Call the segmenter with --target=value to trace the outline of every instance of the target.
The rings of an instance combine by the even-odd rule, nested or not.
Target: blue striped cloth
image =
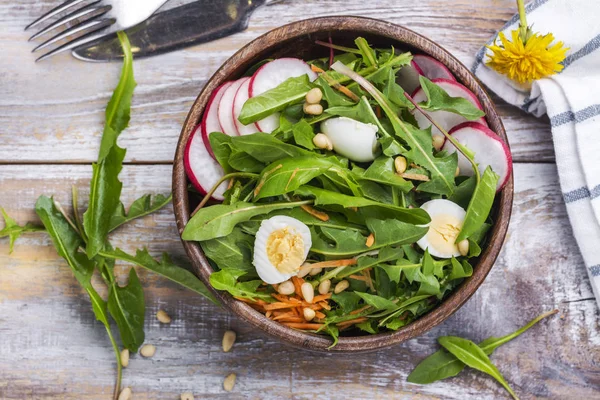
[[[485,65],[489,50],[484,46],[476,55],[472,71],[481,81],[506,101],[538,117],[547,114],[550,119],[559,178],[571,225],[586,266],[598,304],[600,305],[600,49],[600,0],[534,0],[526,6],[528,23],[533,26],[535,31],[542,34],[551,32],[569,48],[562,72],[529,85],[520,85],[495,72]],[[519,16],[515,15],[501,30],[510,38],[510,31],[518,28]],[[494,43],[497,34],[488,43]]]

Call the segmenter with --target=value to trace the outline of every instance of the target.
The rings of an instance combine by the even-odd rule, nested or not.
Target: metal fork
[[[27,26],[25,30],[42,25],[45,22],[58,17],[54,22],[44,27],[32,36],[29,40],[34,40],[51,32],[59,32],[33,49],[32,52],[36,52],[58,43],[64,42],[35,60],[40,61],[52,56],[77,47],[112,33],[129,28],[147,19],[168,0],[68,0],[48,12]]]

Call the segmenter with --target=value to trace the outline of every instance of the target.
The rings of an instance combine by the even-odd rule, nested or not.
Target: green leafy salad
[[[512,163],[508,147],[487,125],[478,97],[457,81],[448,69],[433,58],[390,49],[374,49],[362,38],[357,38],[353,48],[318,42],[331,50],[330,57],[308,61],[292,58],[265,60],[236,81],[227,82],[214,90],[206,106],[201,122],[191,135],[184,157],[191,190],[204,196],[182,234],[184,240],[197,241],[215,269],[209,279],[214,289],[227,292],[270,318],[292,328],[331,335],[335,344],[342,331],[374,333],[400,329],[434,308],[473,272],[473,260],[480,255],[487,233],[494,222],[490,214],[496,195],[510,178]]]

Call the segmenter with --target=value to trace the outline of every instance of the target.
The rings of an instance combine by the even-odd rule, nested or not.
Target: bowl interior
[[[236,79],[244,75],[247,70],[256,63],[269,58],[295,57],[307,60],[329,56],[329,49],[315,44],[315,40],[327,41],[330,36],[335,44],[354,47],[354,39],[359,36],[366,38],[371,45],[384,48],[393,46],[400,50],[429,55],[446,65],[461,83],[474,92],[481,102],[490,128],[508,142],[503,125],[489,97],[478,81],[469,70],[445,50],[431,41],[403,27],[379,20],[357,17],[324,17],[296,22],[276,29],[256,39],[229,58],[207,83],[192,107],[183,127],[174,163],[173,182],[174,206],[178,229],[181,234],[198,200],[188,192],[183,160],[185,146],[194,127],[198,124],[209,97],[213,90],[225,81]],[[422,334],[447,318],[461,306],[479,287],[489,272],[502,246],[509,222],[513,195],[513,182],[512,177],[496,200],[492,213],[495,223],[488,236],[488,242],[474,267],[473,275],[464,282],[436,308],[412,323],[394,332],[381,333],[376,335],[341,337],[337,346],[328,351],[331,341],[327,337],[295,330],[268,319],[244,303],[236,300],[227,293],[213,291],[219,300],[234,313],[265,332],[293,346],[316,351],[348,352],[353,351],[370,351],[396,344]],[[191,260],[194,271],[210,288],[209,279],[212,269],[197,243],[183,241],[184,247]]]

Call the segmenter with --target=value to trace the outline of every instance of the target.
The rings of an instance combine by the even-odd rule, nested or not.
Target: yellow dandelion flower
[[[544,35],[528,32],[526,41],[523,40],[518,30],[512,30],[512,41],[507,39],[504,33],[500,32],[499,36],[501,44],[495,43],[491,46],[487,46],[494,54],[488,54],[489,60],[486,64],[498,72],[520,83],[531,82],[561,71],[564,67],[561,63],[565,58],[568,48],[564,47],[563,42],[558,42],[552,45],[554,37],[551,33]]]

